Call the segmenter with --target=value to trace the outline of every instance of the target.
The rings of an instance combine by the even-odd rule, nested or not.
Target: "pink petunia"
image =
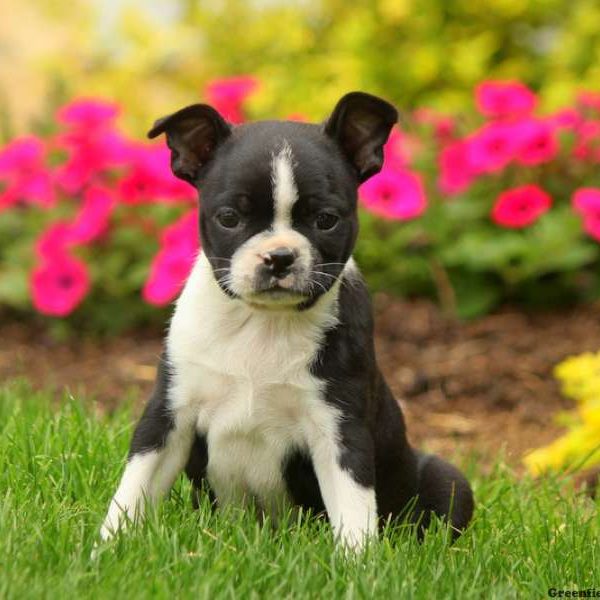
[[[197,254],[199,243],[199,211],[197,208],[189,211],[172,224],[166,227],[161,234],[160,239],[161,247],[188,253],[193,257]]]
[[[572,204],[573,208],[577,213],[582,214],[590,212],[597,212],[600,214],[600,188],[580,188],[572,195]]]
[[[0,195],[0,210],[13,206],[20,202],[26,202],[47,208],[54,206],[56,199],[53,175],[46,164],[46,149],[43,141],[31,136],[16,139],[7,144],[0,152],[0,181],[4,188]]]
[[[516,160],[521,164],[528,166],[532,166],[548,162],[554,159],[557,155],[559,151],[559,144],[553,129],[547,122],[532,119],[521,122],[516,128],[515,134],[518,139],[518,148],[516,154]]]
[[[152,262],[149,276],[144,286],[142,293],[144,300],[150,304],[161,306],[167,304],[174,299],[182,288],[192,268],[194,261],[194,256],[185,251],[178,249],[163,248],[157,253]]]
[[[72,225],[65,221],[57,221],[49,226],[40,236],[37,240],[35,245],[35,249],[38,256],[45,259],[51,259],[66,255],[69,249],[74,243],[72,236]]]
[[[440,189],[444,194],[453,195],[461,193],[467,190],[475,178],[475,174],[469,158],[469,153],[467,144],[461,141],[450,144],[441,151],[439,158],[439,168],[440,172],[439,185]]]
[[[495,119],[501,119],[519,117],[529,115],[535,108],[537,103],[537,99],[534,93],[522,83],[514,81],[485,81],[477,86],[475,91],[476,103],[478,110],[486,116]]]
[[[78,306],[88,293],[90,286],[90,280],[87,267],[84,262],[67,255],[56,255],[37,266],[32,272],[30,281],[32,297],[34,306],[38,311],[46,315],[62,317],[68,315]]]
[[[580,123],[576,130],[576,140],[572,151],[574,156],[581,160],[587,160],[596,161],[600,156],[600,120],[588,120]]]
[[[360,188],[360,197],[366,209],[373,213],[388,219],[401,221],[413,219],[423,214],[426,209],[427,202],[421,177],[417,174],[406,170],[398,171],[384,168],[382,171],[365,182]]]
[[[32,136],[17,138],[8,143],[0,152],[0,176],[4,176],[9,175],[18,170],[35,170],[44,159],[45,151],[43,142],[39,139]]]
[[[199,249],[199,216],[198,209],[192,209],[186,213],[175,222],[164,229],[160,237],[161,248],[153,260],[149,276],[143,290],[143,297],[148,303],[160,306],[166,304],[175,298],[181,289],[191,270]]]
[[[58,167],[56,173],[56,181],[67,194],[78,194],[83,188],[97,179],[99,175],[105,174],[113,169],[129,164],[130,158],[130,143],[120,134],[109,129],[99,129],[93,130],[71,131],[58,136],[55,143],[58,148],[66,151],[68,157],[65,163]]]
[[[583,228],[586,234],[596,241],[600,242],[600,212],[587,213],[589,214],[584,215],[583,222]]]
[[[57,112],[57,120],[73,128],[82,129],[88,131],[99,128],[104,128],[110,125],[118,115],[120,111],[119,107],[116,103],[92,98],[78,98],[60,108]]]
[[[493,123],[485,126],[467,139],[467,146],[468,160],[475,173],[492,173],[501,171],[514,159],[518,144],[514,125],[502,123]]]
[[[250,76],[238,76],[214,80],[207,85],[206,92],[209,103],[226,119],[232,123],[238,124],[244,121],[243,104],[247,99],[258,87],[258,80]]]
[[[115,203],[115,199],[112,191],[105,187],[96,185],[87,188],[84,193],[83,202],[70,228],[70,239],[75,243],[88,243],[95,240],[103,234],[108,227],[110,219]]]
[[[504,227],[511,228],[524,228],[534,223],[544,214],[549,210],[552,204],[552,200],[550,196],[538,186],[530,184],[505,191],[499,195],[492,210],[492,218],[495,223]]]
[[[581,122],[582,118],[580,114],[577,110],[570,108],[564,108],[546,117],[546,122],[554,129],[575,129]]]
[[[197,200],[198,192],[193,186],[175,177],[170,169],[170,152],[165,144],[139,144],[131,148],[129,165],[129,169],[119,181],[117,187],[117,191],[121,201],[127,204],[136,204],[160,201],[169,201],[173,202]]]
[[[580,188],[573,194],[572,199],[573,210],[583,216],[583,229],[588,235],[597,241],[600,241],[600,189],[596,188]]]
[[[406,140],[403,134],[398,128],[394,127],[391,131],[389,138],[384,147],[384,163],[386,168],[401,170],[407,167],[409,163],[408,153],[406,147]]]

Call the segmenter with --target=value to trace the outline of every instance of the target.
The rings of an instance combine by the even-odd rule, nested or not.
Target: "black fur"
[[[315,306],[340,277],[354,246],[358,231],[357,206],[357,185],[382,168],[382,149],[398,113],[386,102],[365,94],[352,93],[342,99],[325,125],[269,121],[231,128],[209,107],[197,104],[158,122],[150,135],[166,132],[173,152],[174,172],[203,190],[200,229],[203,249],[225,294],[233,296],[222,269],[229,269],[231,257],[241,245],[257,234],[269,229],[274,217],[271,160],[286,139],[293,147],[293,172],[299,200],[292,206],[292,228],[310,241],[312,257],[321,274],[314,273],[318,286],[296,291],[306,298],[295,307],[305,311]],[[367,289],[360,275],[351,271],[339,287],[337,325],[328,331],[311,366],[312,375],[325,383],[324,401],[340,410],[343,415],[339,425],[340,465],[361,486],[374,489],[381,523],[404,517],[421,524],[421,533],[435,514],[450,521],[456,535],[468,524],[474,507],[470,485],[459,471],[439,458],[414,451],[408,443],[402,413],[377,366],[374,349],[372,309]],[[170,382],[168,356],[162,355],[155,391],[135,432],[130,454],[161,448],[174,425],[168,409],[167,393]],[[281,468],[290,496],[296,504],[320,514],[325,508],[311,458],[306,448],[297,448],[287,456]],[[197,488],[204,486],[209,455],[206,437],[197,435],[185,471]],[[340,218],[331,232],[315,228],[315,215],[326,208]],[[240,215],[239,226],[225,230],[217,217],[224,208]]]
[[[136,454],[158,449],[164,446],[168,433],[174,428],[174,422],[167,403],[167,394],[171,379],[167,355],[164,351],[158,363],[157,377],[154,389],[137,426],[134,432],[130,447],[129,458]]]

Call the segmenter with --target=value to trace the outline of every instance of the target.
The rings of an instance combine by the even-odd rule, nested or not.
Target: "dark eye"
[[[232,229],[237,227],[241,221],[240,216],[234,209],[229,208],[225,208],[217,213],[216,218],[220,225],[225,228]]]
[[[316,228],[324,231],[333,229],[339,220],[338,216],[332,213],[325,212],[321,212],[316,216],[315,223]]]

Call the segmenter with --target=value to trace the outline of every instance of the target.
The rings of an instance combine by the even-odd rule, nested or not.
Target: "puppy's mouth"
[[[292,288],[283,287],[277,283],[267,287],[256,290],[248,297],[249,304],[285,306],[295,305],[305,301],[307,294]]]
[[[298,289],[294,284],[292,279],[286,281],[287,278],[279,279],[272,278],[272,279],[255,288],[252,293],[248,295],[247,301],[251,304],[265,307],[270,306],[279,307],[294,306],[305,301],[308,295],[306,291]]]

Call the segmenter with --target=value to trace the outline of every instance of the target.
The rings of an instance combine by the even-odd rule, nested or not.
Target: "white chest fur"
[[[250,498],[256,499],[263,508],[272,511],[286,498],[281,468],[286,456],[292,449],[306,447],[315,436],[331,436],[336,426],[337,411],[322,399],[323,382],[312,376],[309,370],[327,329],[335,324],[337,288],[333,288],[313,309],[304,312],[258,310],[225,296],[216,283],[207,260],[201,255],[178,302],[168,337],[168,355],[173,368],[173,381],[170,400],[178,418],[193,419],[199,432],[207,436],[209,457],[207,476],[220,504],[241,503]]]

